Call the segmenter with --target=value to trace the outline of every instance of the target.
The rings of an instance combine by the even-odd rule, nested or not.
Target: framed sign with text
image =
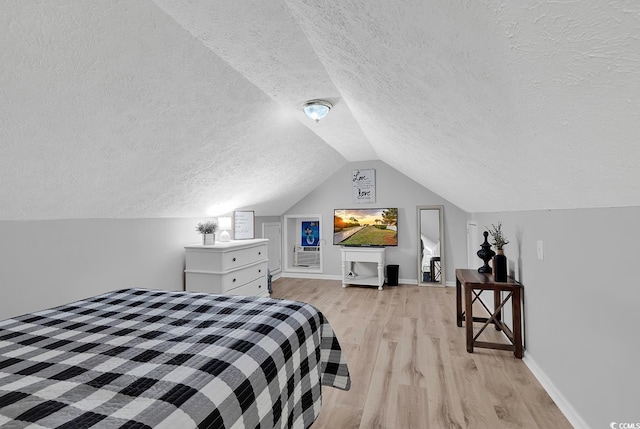
[[[353,170],[352,181],[352,186],[353,202],[358,204],[367,203],[375,203],[376,199],[375,174],[375,169],[357,169]]]
[[[254,211],[234,211],[233,222],[234,236],[234,240],[251,239],[255,238]]]

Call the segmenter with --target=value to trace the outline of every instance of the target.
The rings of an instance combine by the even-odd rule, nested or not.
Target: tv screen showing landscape
[[[347,246],[398,246],[397,229],[397,208],[359,208],[357,209],[338,209],[334,210],[334,233],[333,244]]]

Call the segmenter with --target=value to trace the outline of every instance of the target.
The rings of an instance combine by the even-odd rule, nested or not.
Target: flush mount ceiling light
[[[332,107],[332,104],[324,100],[312,100],[305,102],[302,106],[304,112],[307,117],[314,120],[318,122],[325,117],[326,117]]]

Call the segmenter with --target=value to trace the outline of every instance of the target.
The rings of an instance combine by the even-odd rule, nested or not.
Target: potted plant
[[[214,244],[214,234],[217,229],[217,223],[211,221],[207,221],[203,223],[198,223],[196,230],[202,235],[203,239],[203,245],[209,245]]]
[[[497,248],[499,254],[503,254],[503,247],[510,242],[505,238],[505,237],[501,229],[501,222],[498,222],[497,226],[492,223],[492,228],[488,228],[490,234],[493,240],[492,244]]]
[[[491,244],[495,246],[497,250],[493,263],[493,273],[495,281],[507,282],[507,262],[503,247],[510,242],[505,237],[501,229],[502,225],[499,221],[497,225],[492,224],[492,228],[487,228],[493,240]]]

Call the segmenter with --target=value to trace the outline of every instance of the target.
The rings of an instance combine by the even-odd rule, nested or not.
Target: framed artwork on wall
[[[301,246],[319,246],[320,235],[319,228],[319,221],[302,221],[301,224],[302,233],[301,240]]]
[[[375,203],[376,199],[375,173],[375,169],[357,169],[353,170],[352,181],[352,186],[353,202],[357,204],[371,203]]]
[[[255,215],[254,211],[234,211],[233,222],[234,235],[234,239],[238,240],[247,239],[251,239],[255,238]]]

